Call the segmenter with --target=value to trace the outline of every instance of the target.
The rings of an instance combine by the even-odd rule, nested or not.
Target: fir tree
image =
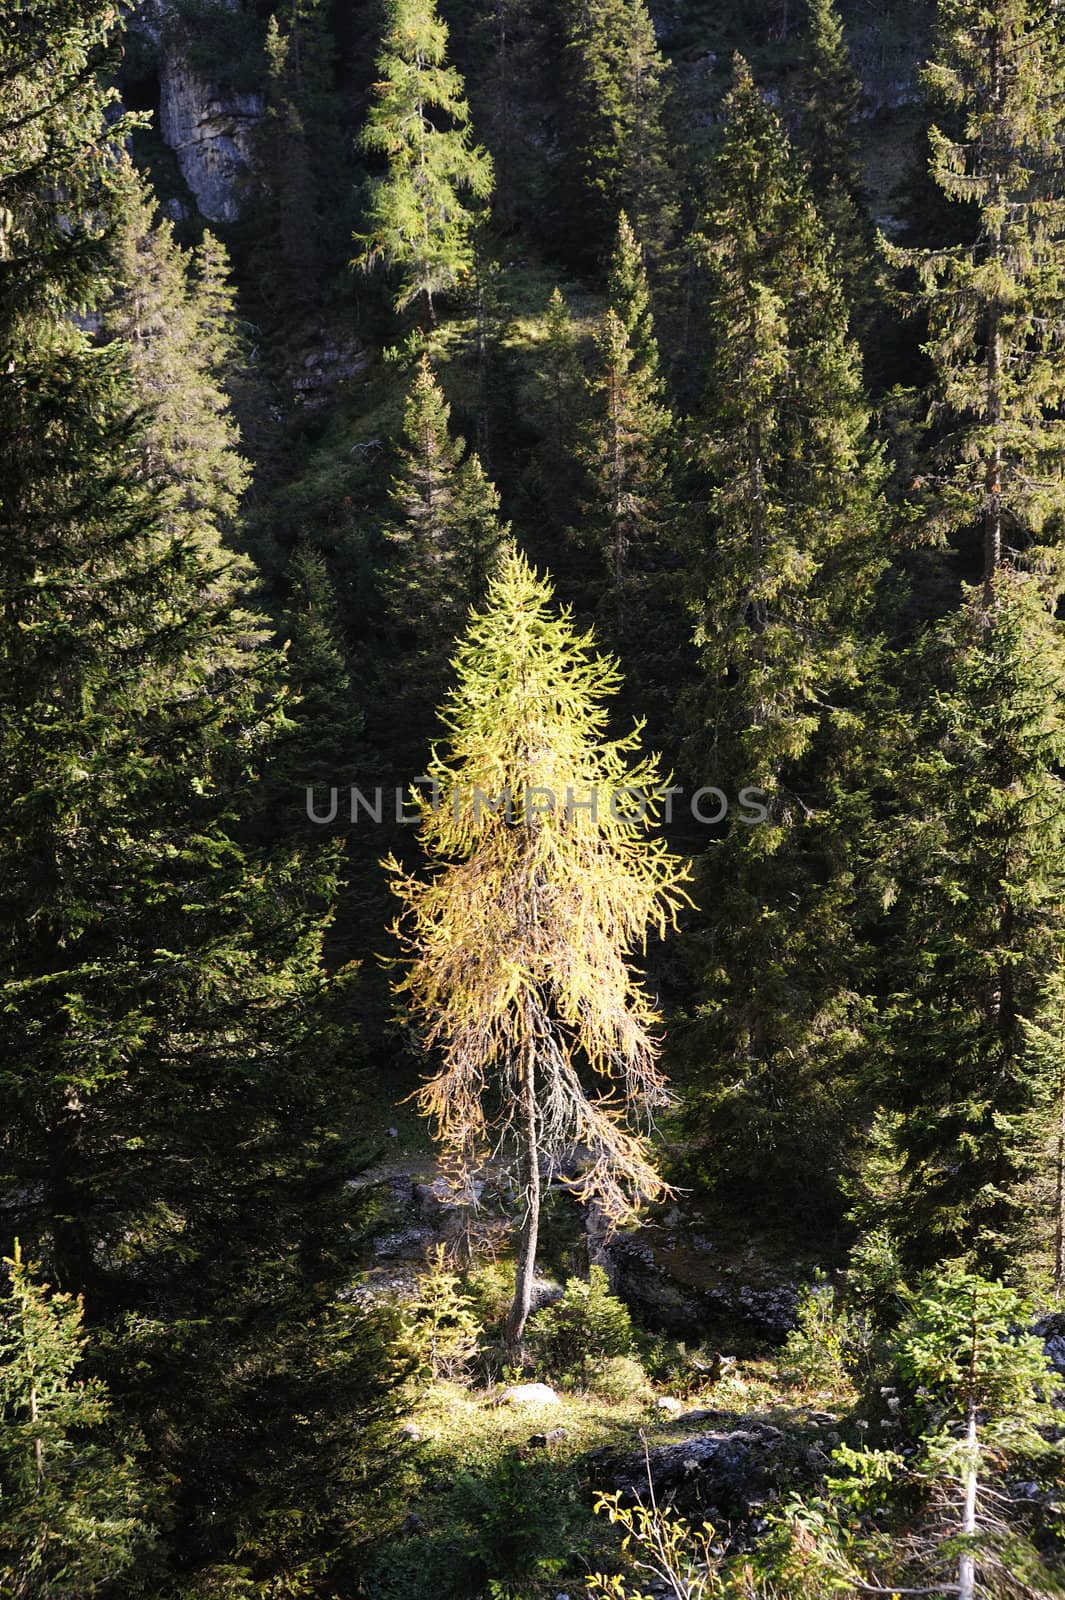
[[[715,200],[708,240],[714,275],[711,314],[713,358],[699,457],[709,478],[709,552],[694,572],[706,596],[698,626],[705,675],[712,684],[728,679],[728,692],[711,696],[711,725],[702,737],[719,772],[773,783],[784,762],[799,760],[823,717],[817,700],[827,684],[853,682],[857,675],[856,607],[869,602],[876,569],[878,463],[837,273],[831,269],[829,245],[784,132],[740,58],[726,106],[726,133],[715,168]]]
[[[470,233],[475,217],[461,195],[485,201],[493,190],[493,171],[490,156],[472,141],[462,80],[455,68],[445,65],[448,31],[437,15],[434,0],[389,0],[385,35],[376,64],[380,77],[362,141],[364,149],[385,155],[389,174],[374,182],[363,232],[356,236],[362,247],[356,263],[367,269],[378,263],[401,269],[401,284],[394,302],[400,311],[423,295],[430,321],[434,321],[434,297],[458,286],[474,265]]]
[[[833,258],[840,271],[852,324],[867,325],[875,289],[875,235],[866,200],[857,131],[862,86],[854,70],[835,0],[809,0],[807,27],[798,74],[798,146],[809,162],[809,185],[823,223],[833,239]]]
[[[383,580],[396,628],[410,637],[414,651],[431,677],[439,672],[470,604],[480,598],[494,552],[506,532],[499,525],[499,495],[485,477],[476,453],[467,454],[464,439],[449,434],[450,407],[436,382],[427,356],[423,356],[414,374],[405,407],[402,441],[390,493],[392,516],[386,528],[388,563]],[[426,683],[419,679],[418,695],[426,693]]]
[[[0,682],[3,821],[0,825],[0,1140],[14,1226],[44,1252],[63,1289],[80,1292],[108,1334],[98,1345],[117,1410],[140,1413],[154,1442],[150,1470],[164,1493],[180,1482],[181,1502],[166,1512],[186,1571],[226,1560],[259,1539],[264,1580],[331,1559],[330,1527],[351,1514],[366,1441],[389,1406],[390,1374],[373,1319],[334,1298],[350,1275],[352,1098],[337,1069],[351,1052],[346,980],[327,985],[320,953],[334,887],[333,852],[250,842],[261,776],[283,733],[284,677],[265,622],[250,612],[244,570],[173,515],[171,485],[147,475],[132,352],[126,339],[94,343],[74,317],[102,303],[131,178],[116,156],[129,124],[104,125],[111,98],[98,80],[115,8],[82,3],[39,8],[0,26],[0,203],[6,243],[0,269]],[[316,1503],[302,1420],[313,1416],[346,1486]],[[265,1528],[284,1519],[292,1538],[267,1538]]]
[[[895,1131],[906,1183],[892,1223],[909,1262],[925,1265],[944,1256],[964,1256],[976,1269],[998,1273],[1023,1270],[1023,1253],[1033,1243],[1029,1185],[1039,1162],[1043,1068],[1026,1035],[1025,1020],[1035,1018],[1056,963],[1061,937],[1061,885],[1065,877],[1065,793],[1059,773],[1064,748],[1059,690],[1063,643],[1032,578],[999,575],[990,618],[980,591],[970,591],[961,609],[925,641],[917,656],[922,704],[911,757],[898,765],[906,796],[896,834],[897,935],[884,1083],[889,1104],[901,1115]]]
[[[628,952],[653,923],[661,932],[676,910],[686,872],[661,842],[647,839],[648,806],[659,781],[654,761],[632,759],[636,733],[617,742],[605,740],[606,700],[618,684],[614,668],[550,608],[551,590],[512,550],[491,581],[485,607],[474,614],[454,660],[458,681],[443,710],[448,746],[429,763],[436,803],[423,808],[422,838],[434,870],[424,882],[389,861],[393,885],[407,913],[396,926],[410,963],[397,989],[423,1027],[426,1045],[441,1050],[441,1066],[420,1091],[419,1102],[460,1177],[476,1171],[498,1138],[511,1139],[518,1152],[525,1214],[515,1295],[507,1327],[508,1346],[518,1349],[529,1311],[539,1225],[542,1163],[580,1148],[586,1153],[577,1189],[616,1219],[663,1189],[643,1141],[625,1127],[624,1114],[662,1102],[665,1089],[657,1068],[656,1012],[629,965]],[[577,1050],[609,1091],[590,1097],[577,1072]]]
[[[282,790],[287,779],[290,786],[283,803],[292,804],[293,792],[323,786],[340,788],[357,780],[357,762],[363,751],[362,733],[364,720],[347,662],[334,588],[326,560],[308,545],[300,545],[289,564],[290,596],[285,618],[287,679],[297,699],[288,716],[295,726],[286,743],[281,765]]]
[[[666,104],[666,68],[644,0],[560,0],[564,41],[562,123],[565,234],[574,258],[585,264],[605,265],[614,244],[619,211],[625,211],[643,245],[658,257],[669,238],[676,216],[676,194],[663,118]]]
[[[539,374],[544,394],[544,431],[552,456],[560,460],[572,441],[574,421],[578,413],[577,395],[581,385],[582,372],[576,346],[576,335],[570,310],[560,289],[556,286],[552,292],[545,315],[543,349]]]
[[[75,1378],[86,1343],[81,1302],[69,1295],[52,1293],[32,1264],[23,1260],[17,1240],[12,1258],[4,1261],[9,1280],[0,1307],[0,1495],[5,1510],[0,1528],[0,1592],[24,1600],[77,1600],[97,1594],[146,1554],[152,1540],[145,1495],[130,1450],[117,1439],[106,1391],[100,1381]]]
[[[1060,264],[1065,233],[1065,142],[1065,45],[1054,0],[997,0],[983,8],[965,0],[940,0],[937,51],[924,73],[928,90],[963,123],[957,137],[931,129],[932,174],[948,199],[977,213],[972,241],[938,250],[890,252],[898,264],[916,268],[921,286],[915,302],[927,311],[929,335],[925,349],[934,367],[932,470],[925,481],[924,503],[930,530],[940,538],[981,528],[986,601],[1000,563],[1022,560],[1051,569],[1056,590],[1058,558],[1043,547],[1060,542],[1065,504],[1065,424],[1059,414],[1065,391],[1058,353],[1065,334],[1065,275]]]
[[[128,346],[135,391],[148,416],[140,438],[145,476],[166,486],[167,525],[210,546],[233,528],[239,501],[248,484],[249,470],[239,453],[239,436],[222,382],[234,359],[233,293],[228,282],[228,261],[223,247],[208,233],[194,255],[176,245],[171,222],[155,217],[155,201],[145,182],[130,173],[130,192],[112,240],[111,293],[100,312],[100,330],[104,340],[121,340]]]
[[[735,1175],[764,1178],[768,1148],[781,1186],[786,1172],[813,1204],[814,1186],[799,1178],[815,1146],[829,1185],[854,1111],[839,1083],[859,1044],[866,1006],[860,991],[855,875],[863,809],[860,695],[872,661],[863,632],[881,565],[882,469],[830,248],[781,125],[739,59],[729,97],[708,239],[713,278],[710,396],[695,447],[708,507],[706,533],[685,551],[701,677],[689,702],[687,751],[692,767],[733,797],[748,787],[763,792],[770,819],[746,825],[735,812],[727,836],[708,852],[706,903],[713,907],[701,1039],[724,1091],[719,1110],[730,1126]]]
[[[545,312],[543,337],[537,352],[535,405],[532,410],[538,436],[522,479],[523,525],[542,530],[546,548],[557,549],[564,530],[572,525],[574,508],[585,489],[582,468],[574,445],[585,419],[586,385],[572,314],[560,288],[554,287]]]
[[[936,55],[926,71],[928,87],[956,119],[956,137],[932,129],[933,176],[976,226],[971,241],[942,250],[895,252],[895,260],[917,270],[935,380],[928,398],[933,439],[923,505],[933,534],[981,537],[983,583],[936,632],[922,650],[937,697],[914,711],[921,744],[900,775],[931,820],[918,829],[901,828],[917,854],[905,857],[902,927],[907,938],[927,926],[928,943],[896,951],[896,1001],[885,1080],[890,1102],[903,1113],[898,1141],[914,1209],[896,1224],[910,1258],[924,1262],[945,1251],[963,1255],[980,1271],[1020,1270],[1033,1240],[1025,1198],[1038,1161],[1041,1058],[1024,1037],[1050,975],[1060,934],[1063,811],[1057,771],[1062,746],[1055,685],[1061,673],[1061,629],[1049,606],[1061,587],[1059,542],[1065,491],[1056,350],[1065,331],[1065,289],[1058,262],[1065,223],[1060,142],[1065,54],[1054,7],[1007,2],[983,10],[943,0]],[[935,1033],[918,1048],[915,1030],[931,1022]],[[1016,569],[1036,568],[1027,582]]]
[[[612,588],[611,630],[616,647],[623,650],[633,629],[646,646],[644,607],[633,593],[664,553],[664,529],[668,513],[665,448],[672,423],[658,369],[658,349],[653,326],[647,282],[638,242],[623,212],[610,277],[608,309],[597,339],[597,359],[591,382],[591,416],[583,451],[592,490],[585,507],[586,523],[603,549]]]

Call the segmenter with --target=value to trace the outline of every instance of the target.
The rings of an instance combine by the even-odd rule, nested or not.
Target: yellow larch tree
[[[404,909],[395,927],[403,946],[406,970],[396,984],[438,1065],[417,1096],[454,1171],[466,1180],[496,1152],[516,1154],[525,1202],[514,1299],[507,1325],[507,1346],[518,1352],[529,1312],[536,1255],[543,1168],[580,1152],[575,1191],[616,1222],[665,1191],[646,1142],[652,1115],[669,1097],[659,1066],[658,1013],[632,962],[651,928],[664,935],[684,901],[688,867],[652,834],[663,784],[656,760],[639,756],[640,726],[619,740],[607,738],[608,701],[621,682],[616,668],[553,602],[552,589],[511,546],[503,552],[482,609],[474,610],[454,660],[456,684],[441,713],[447,736],[429,764],[432,794],[422,796],[421,838],[430,862],[427,876],[411,875],[392,857],[385,864]]]

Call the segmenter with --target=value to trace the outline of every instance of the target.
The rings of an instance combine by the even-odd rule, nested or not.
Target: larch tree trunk
[[[535,1075],[535,1042],[528,1035],[525,1041],[522,1080],[522,1175],[526,1206],[526,1212],[519,1245],[514,1298],[505,1328],[505,1343],[512,1362],[519,1360],[524,1332],[530,1310],[535,1269],[541,1197]]]

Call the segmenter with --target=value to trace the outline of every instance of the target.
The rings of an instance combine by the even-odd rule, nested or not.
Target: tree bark
[[[522,1131],[524,1146],[522,1157],[522,1171],[527,1209],[519,1247],[514,1298],[505,1328],[505,1339],[508,1355],[514,1364],[520,1359],[523,1336],[530,1309],[537,1248],[541,1194],[535,1089],[535,1044],[531,1035],[525,1039],[522,1084]]]
[[[965,1478],[965,1492],[961,1530],[963,1536],[971,1537],[975,1534],[976,1517],[977,1470],[976,1465],[977,1431],[975,1399],[970,1399],[968,1411],[966,1438],[968,1457]],[[975,1558],[971,1549],[965,1549],[959,1557],[958,1590],[959,1600],[975,1600]]]
[[[1001,443],[996,431],[996,438],[986,465],[984,529],[984,603],[989,609],[993,600],[994,581],[1002,560],[1002,506],[1001,489],[1003,465]],[[1001,333],[997,310],[989,334],[988,362],[989,419],[997,431],[1002,424],[1001,379]]]

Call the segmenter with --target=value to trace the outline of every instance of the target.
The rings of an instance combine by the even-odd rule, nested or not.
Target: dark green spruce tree
[[[448,662],[471,605],[480,597],[505,529],[499,521],[499,493],[486,477],[478,455],[449,431],[450,407],[435,378],[428,357],[424,355],[412,374],[389,494],[389,511],[381,542],[379,582],[388,618],[391,667],[382,685],[381,702],[390,733],[384,734],[373,721],[369,730],[375,745],[387,739],[402,787],[422,768],[434,710],[446,688]]]
[[[1003,567],[994,578],[990,608],[980,587],[970,588],[957,612],[920,643],[910,666],[916,697],[912,747],[898,767],[902,785],[894,844],[897,897],[889,968],[895,991],[886,1012],[888,1051],[883,1080],[902,1164],[903,1185],[887,1217],[910,1265],[926,1266],[944,1257],[963,1257],[988,1272],[1020,1274],[1033,1247],[1045,1253],[1052,1225],[1043,1208],[1033,1209],[1031,1187],[1043,1162],[1049,1118],[1047,1061],[1024,1025],[1037,1017],[1060,953],[1065,868],[1065,787],[1060,776],[1065,744],[1060,684],[1065,664],[1065,643],[1034,578]]]
[[[346,654],[334,587],[326,559],[307,544],[298,547],[289,564],[290,593],[285,618],[287,677],[297,699],[287,713],[292,726],[281,764],[282,781],[290,786],[286,802],[291,807],[294,794],[311,789],[342,788],[365,779],[358,766],[365,755],[362,736],[364,720]],[[329,809],[325,798],[316,810]]]
[[[922,505],[930,533],[961,540],[963,551],[981,563],[988,600],[999,565],[1018,555],[1058,572],[1065,508],[1065,421],[1059,416],[1065,393],[1065,372],[1058,357],[1065,332],[1065,110],[1065,47],[1057,7],[1049,0],[997,0],[982,9],[967,0],[941,0],[936,53],[924,72],[927,91],[961,127],[957,138],[931,128],[932,177],[960,214],[958,229],[972,242],[939,250],[890,252],[898,265],[917,272],[920,286],[912,301],[928,317],[927,353],[936,374],[930,394],[930,453]],[[972,550],[974,533],[983,551]]]
[[[534,400],[529,410],[537,435],[521,480],[521,523],[542,544],[545,560],[549,553],[555,562],[564,551],[563,532],[573,524],[574,510],[586,487],[581,463],[574,448],[586,416],[587,388],[575,324],[565,297],[557,286],[553,290],[544,315],[544,333],[537,353]]]
[[[916,651],[913,755],[900,764],[898,948],[884,1081],[906,1182],[895,1226],[910,1259],[921,1264],[951,1254],[984,1271],[1023,1273],[1029,1247],[1047,1248],[1028,1201],[1046,1141],[1047,1061],[1026,1028],[1037,1016],[1060,953],[1065,858],[1060,686],[1065,639],[1054,612],[1062,584],[1061,538],[1065,500],[1060,343],[1065,332],[1064,49],[1057,8],[1038,0],[998,0],[987,8],[942,0],[936,51],[924,77],[962,130],[956,139],[932,129],[933,177],[963,216],[959,230],[974,242],[945,250],[895,252],[896,260],[919,276],[916,305],[927,314],[933,382],[929,392],[928,459],[918,508],[931,538],[949,542],[970,572],[977,565],[982,581]]]
[[[870,610],[882,559],[882,470],[832,251],[783,128],[754,83],[745,62],[737,58],[706,235],[713,280],[711,319],[713,350],[707,405],[698,422],[693,466],[706,503],[705,521],[684,548],[700,679],[687,704],[686,763],[694,782],[718,786],[732,800],[729,821],[703,861],[703,1002],[697,1034],[712,1109],[711,1138],[733,1179],[764,1195],[769,1183],[784,1205],[830,1203],[855,1117],[853,1074],[866,1023],[857,876],[863,807],[861,702],[871,667]],[[748,822],[736,798],[747,788],[759,791],[767,820]]]
[[[240,499],[248,484],[249,470],[239,451],[239,436],[222,383],[235,355],[233,300],[225,249],[208,233],[197,251],[187,252],[175,243],[172,223],[157,216],[154,197],[145,182],[129,171],[130,190],[111,240],[110,292],[100,309],[100,332],[105,341],[121,341],[128,349],[136,396],[147,412],[140,438],[143,476],[165,487],[168,526],[211,549],[223,534],[232,533]]]
[[[449,432],[450,407],[435,379],[427,355],[416,367],[407,398],[397,468],[390,490],[391,516],[385,528],[385,563],[383,582],[393,621],[408,654],[412,687],[423,671],[432,679],[444,666],[470,605],[480,596],[497,547],[505,531],[499,524],[499,494],[485,477],[478,457]]]
[[[590,415],[582,450],[590,486],[580,533],[593,538],[601,550],[609,578],[609,633],[613,648],[637,671],[637,659],[647,649],[647,628],[653,612],[649,582],[666,557],[666,531],[670,509],[666,451],[672,422],[661,374],[648,285],[638,240],[626,216],[622,212],[610,274],[607,311],[596,339],[596,358],[590,381]]]
[[[568,251],[579,264],[605,268],[614,245],[619,211],[625,211],[643,245],[656,260],[668,241],[676,220],[676,191],[664,121],[668,74],[644,0],[558,0],[564,49],[561,80],[562,230]]]
[[[797,76],[798,123],[797,146],[809,163],[809,185],[822,219],[834,242],[833,257],[840,270],[853,325],[865,331],[872,313],[876,287],[876,238],[865,192],[858,128],[862,86],[853,66],[835,0],[808,0],[808,19]]]
[[[262,772],[279,742],[285,684],[267,624],[251,611],[244,571],[174,511],[168,460],[145,461],[168,404],[165,383],[138,372],[130,338],[91,339],[74,315],[101,308],[117,281],[114,255],[127,207],[141,200],[128,168],[113,155],[129,132],[101,83],[116,17],[111,3],[56,1],[0,22],[0,227],[0,696],[6,709],[0,734],[0,1035],[0,1135],[10,1223],[62,1292],[84,1295],[90,1358],[108,1381],[118,1423],[138,1422],[151,1446],[141,1462],[169,1532],[147,1592],[163,1592],[172,1566],[203,1593],[218,1572],[295,1589],[329,1568],[339,1531],[356,1518],[376,1424],[390,1406],[391,1372],[372,1318],[338,1299],[358,1218],[342,1185],[355,1160],[346,984],[327,980],[320,953],[335,877],[332,853],[303,846],[253,847],[248,838]]]

